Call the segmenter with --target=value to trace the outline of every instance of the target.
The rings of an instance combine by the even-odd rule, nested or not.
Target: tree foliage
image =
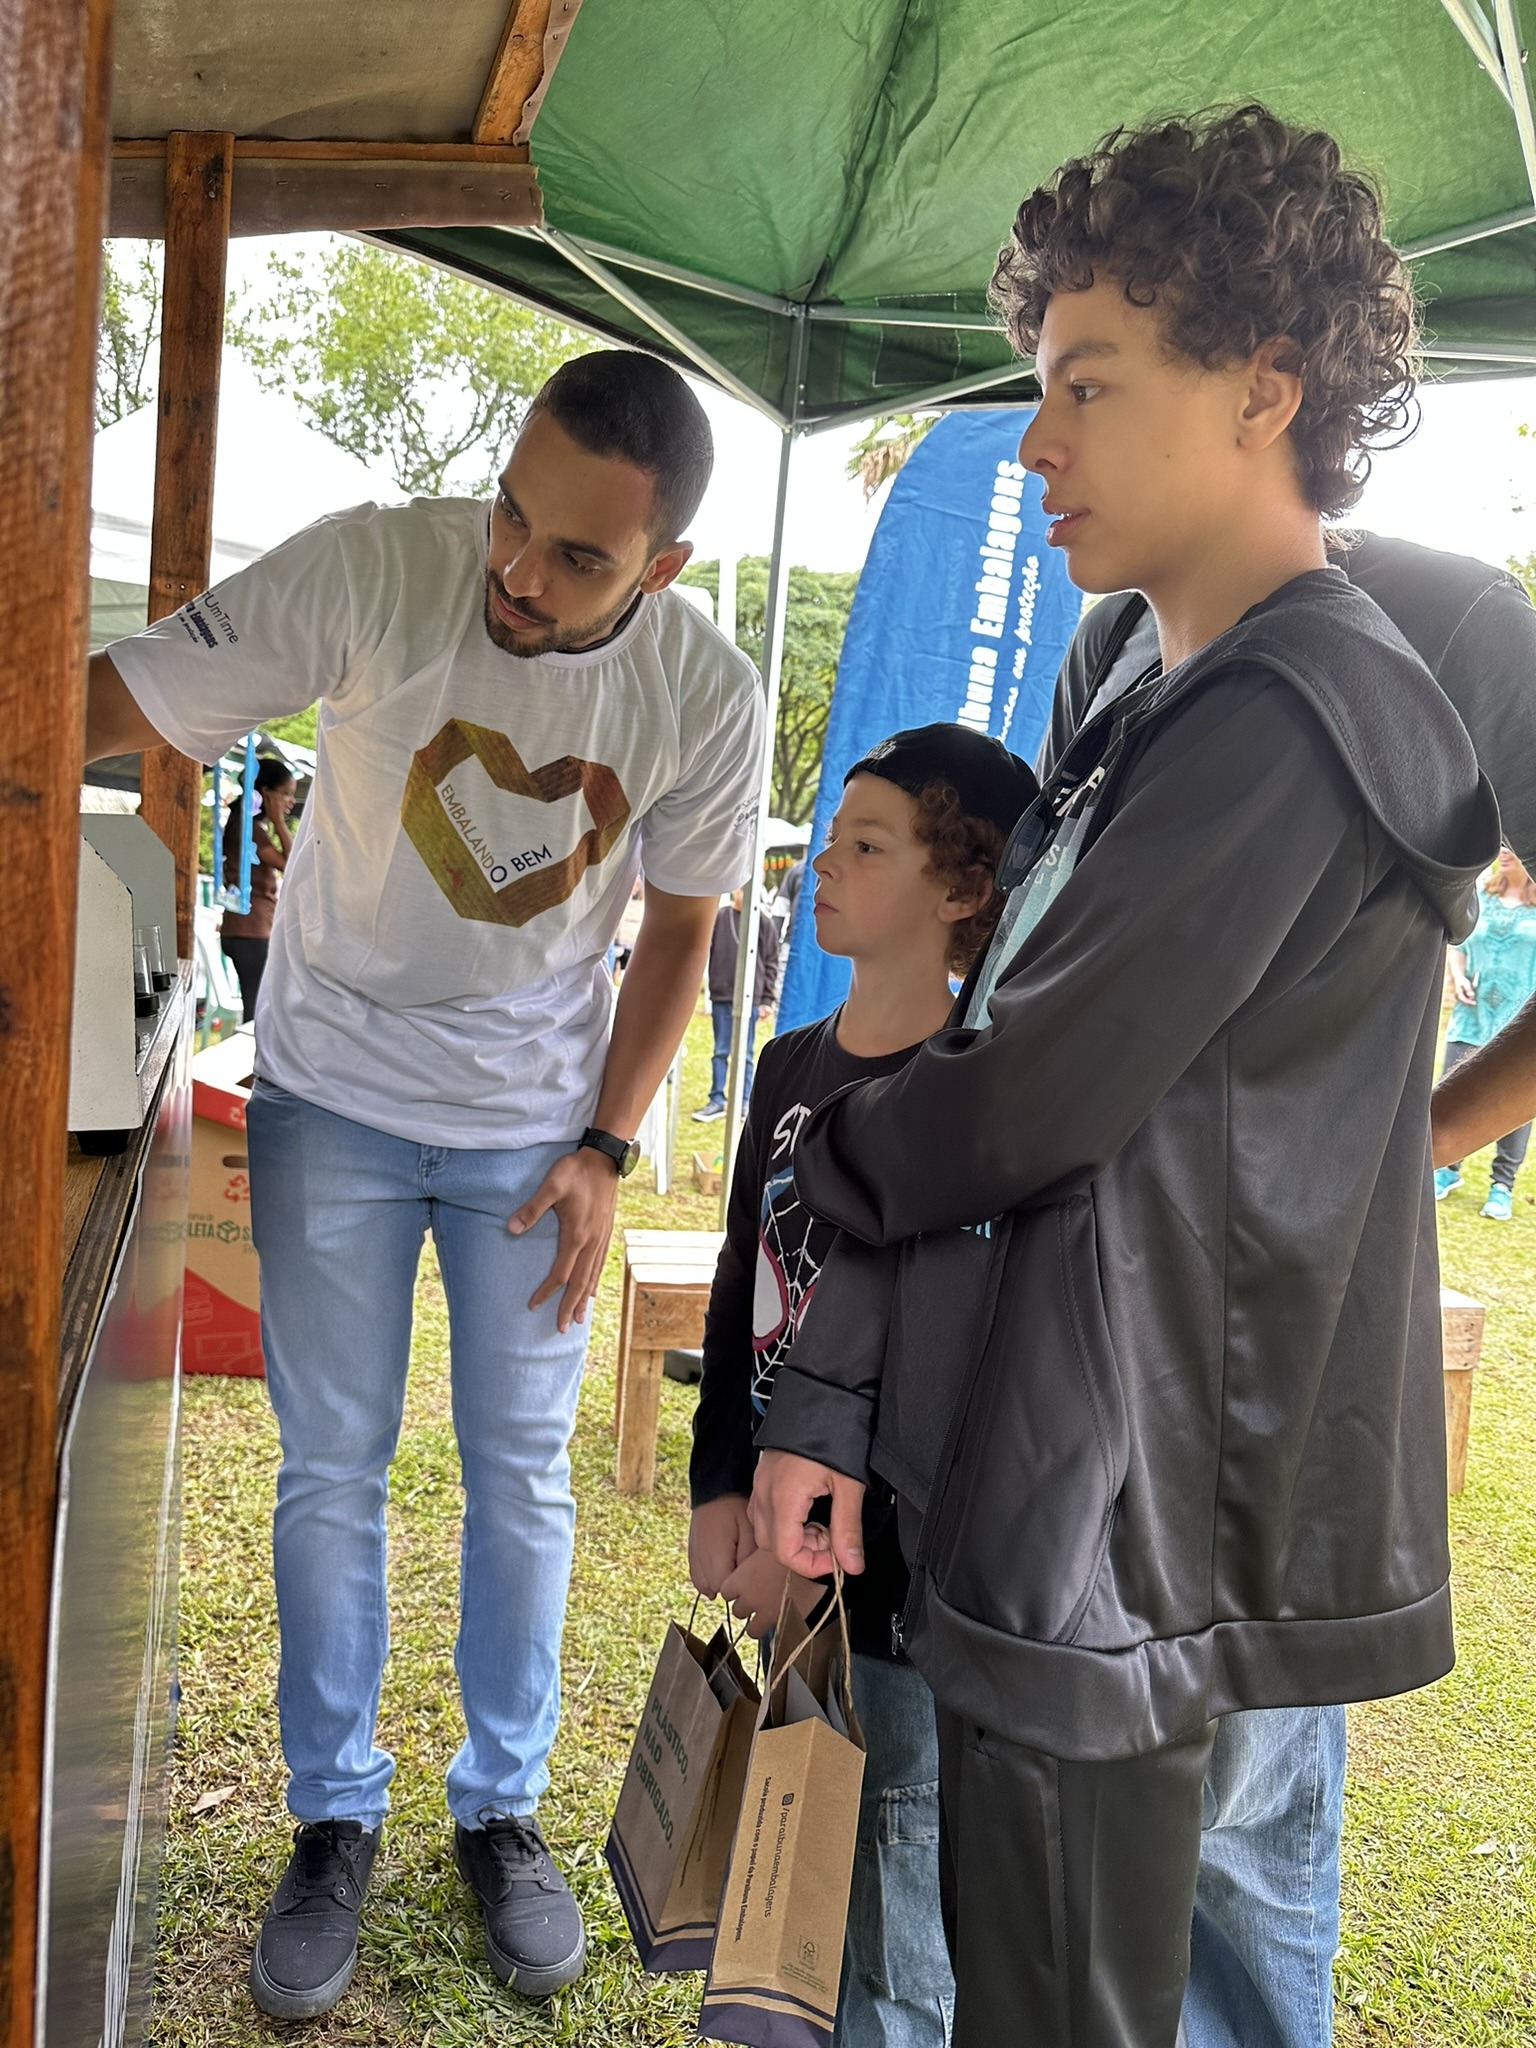
[[[848,476],[861,482],[866,502],[897,474],[940,417],[937,413],[918,414],[909,412],[882,416],[874,421],[866,433],[850,450],[846,472]]]
[[[386,462],[404,492],[426,496],[458,491],[477,496],[490,490],[532,397],[557,366],[591,345],[572,331],[475,284],[382,250],[343,243],[315,262],[272,257],[267,294],[234,317],[229,331],[266,387],[290,395],[326,437],[363,460]]]
[[[148,242],[108,241],[103,244],[102,296],[98,347],[95,416],[98,429],[103,429],[134,413],[150,402],[155,392],[160,321],[160,264],[156,247]]]
[[[771,807],[773,814],[798,825],[809,821],[815,801],[836,668],[858,579],[856,573],[790,568],[778,717],[775,735]],[[750,557],[738,564],[736,641],[743,651],[761,667],[769,563],[765,557]],[[681,578],[718,596],[718,562],[690,564]]]

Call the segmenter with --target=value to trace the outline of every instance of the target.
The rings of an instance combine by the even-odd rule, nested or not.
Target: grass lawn
[[[186,1382],[180,1724],[163,1886],[156,2048],[239,2048],[300,2032],[308,2047],[465,2048],[482,2043],[680,2044],[692,2039],[700,1979],[641,1975],[601,1857],[607,1824],[632,1729],[666,1619],[685,1610],[686,1457],[693,1392],[665,1382],[656,1494],[622,1501],[611,1484],[616,1265],[600,1296],[574,1454],[580,1521],[565,1654],[565,1713],[542,1817],[587,1915],[592,1961],[581,1983],[545,2006],[524,2005],[497,1987],[481,1961],[478,1919],[453,1869],[440,1775],[461,1736],[452,1669],[459,1516],[457,1464],[448,1409],[446,1311],[429,1247],[421,1272],[412,1380],[391,1502],[393,1654],[385,1677],[380,1737],[398,1758],[393,1813],[364,1923],[359,1973],[337,2012],[298,2031],[266,2022],[250,2006],[245,1980],[251,1942],[289,1842],[275,1723],[276,1634],[267,1545],[277,1441],[260,1384],[199,1379]],[[1469,1487],[1452,1508],[1461,1656],[1455,1674],[1430,1692],[1356,1712],[1348,1806],[1339,2039],[1350,2048],[1507,2048],[1536,2041],[1536,1278],[1536,1207],[1520,1192],[1510,1227],[1477,1219],[1487,1175],[1480,1160],[1441,1211],[1446,1280],[1489,1304],[1488,1330],[1474,1404]],[[625,1223],[711,1228],[715,1209],[680,1175],[661,1204],[644,1165],[623,1196]],[[708,1024],[691,1028],[684,1111],[706,1095]],[[694,1126],[683,1116],[678,1156],[719,1145],[719,1127]]]

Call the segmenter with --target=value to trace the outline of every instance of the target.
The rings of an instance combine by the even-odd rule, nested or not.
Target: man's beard
[[[564,627],[530,612],[542,631],[521,633],[508,625],[496,610],[493,592],[500,582],[492,571],[487,578],[484,614],[485,630],[494,645],[516,658],[538,658],[554,652],[580,651],[593,647],[611,635],[633,608],[639,596],[638,583],[611,611],[592,620]]]

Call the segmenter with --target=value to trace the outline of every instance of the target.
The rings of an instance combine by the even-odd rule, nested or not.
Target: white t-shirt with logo
[[[403,507],[364,506],[324,519],[153,627],[106,650],[141,710],[171,745],[208,762],[257,724],[320,701],[316,781],[286,868],[257,1019],[258,1072],[280,1087],[336,1113],[420,1143],[476,1149],[571,1139],[591,1120],[605,1055],[613,994],[605,957],[639,871],[662,892],[713,897],[741,885],[751,869],[764,732],[763,693],[751,662],[673,591],[642,598],[622,632],[596,649],[525,659],[496,648],[484,628],[488,511],[483,501],[421,500]]]

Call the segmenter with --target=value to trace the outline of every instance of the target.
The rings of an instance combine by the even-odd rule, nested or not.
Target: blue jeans
[[[553,1260],[558,1230],[552,1213],[519,1239],[507,1234],[506,1219],[532,1194],[564,1144],[479,1152],[424,1146],[362,1126],[258,1081],[247,1110],[253,1234],[261,1262],[262,1327],[268,1384],[283,1448],[272,1537],[281,1641],[278,1705],[291,1811],[298,1819],[382,1819],[395,1761],[373,1738],[388,1636],[385,1505],[402,1415],[411,1334],[413,1289],[424,1233],[431,1228],[449,1307],[453,1414],[465,1497],[456,1668],[468,1736],[447,1771],[448,1806],[461,1823],[532,1811],[548,1780],[546,1761],[558,1722],[560,1645],[575,1529],[568,1454],[587,1336],[583,1325],[558,1333],[556,1300],[531,1314],[525,1306]]]
[[[1347,1727],[1343,1706],[1245,1711],[1221,1719],[1204,1787],[1204,1820],[1191,1943],[1191,1970],[1182,2013],[1182,2037],[1188,2048],[1326,2048],[1332,2039],[1332,1968],[1339,1928],[1339,1858]]]
[[[712,1001],[713,1049],[711,1073],[710,1103],[717,1106],[725,1105],[734,1011],[732,1002]],[[744,1103],[750,1096],[753,1069],[756,1014],[754,1010],[753,1026],[745,1047]]]
[[[834,2048],[946,2048],[951,2033],[954,1987],[942,1922],[939,1892],[938,1750],[932,1694],[916,1669],[854,1654],[851,1684],[867,1747]]]

